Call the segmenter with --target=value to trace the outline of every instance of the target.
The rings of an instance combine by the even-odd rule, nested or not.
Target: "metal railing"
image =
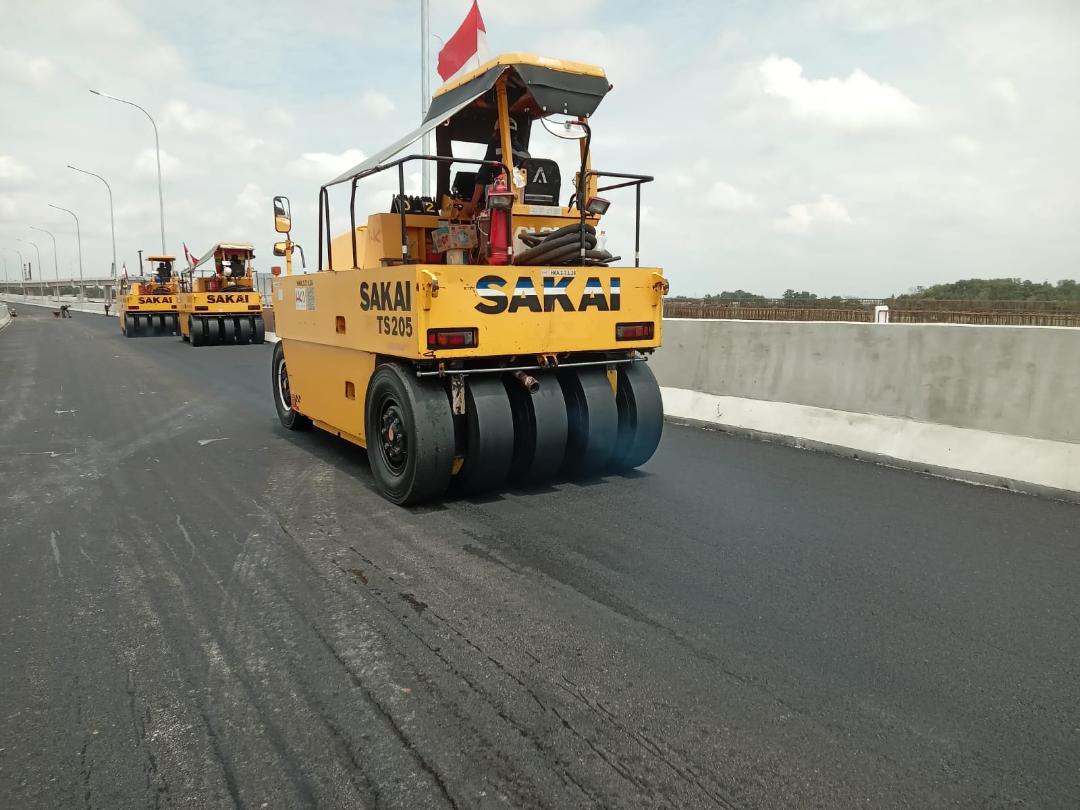
[[[318,269],[322,269],[323,237],[325,228],[327,252],[327,270],[333,270],[328,187],[351,181],[350,210],[351,241],[354,267],[358,265],[358,257],[356,237],[356,213],[355,209],[357,184],[361,180],[389,169],[396,167],[398,171],[399,199],[404,199],[405,193],[404,164],[413,161],[428,161],[438,163],[461,163],[494,168],[505,174],[509,183],[509,171],[503,162],[453,157],[413,154],[388,163],[380,164],[369,169],[321,187],[319,201]],[[400,230],[402,257],[400,262],[405,263],[408,258],[408,250],[405,206],[399,203]]]

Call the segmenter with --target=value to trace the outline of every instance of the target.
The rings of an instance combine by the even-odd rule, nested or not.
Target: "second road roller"
[[[263,343],[265,338],[262,297],[255,289],[254,253],[252,244],[223,242],[214,245],[203,257],[181,273],[178,300],[179,325],[182,338],[193,346],[232,344]]]
[[[465,494],[633,469],[652,457],[662,434],[663,412],[658,384],[645,360],[661,343],[662,301],[669,287],[660,268],[639,266],[641,193],[651,176],[593,169],[591,116],[611,87],[601,67],[511,52],[439,88],[419,129],[322,186],[319,197],[319,272],[293,275],[290,204],[286,197],[274,198],[275,229],[286,236],[274,252],[285,256],[287,272],[274,280],[273,299],[278,337],[272,360],[272,392],[281,424],[294,431],[314,425],[366,448],[377,489],[392,502],[405,505],[439,497],[451,487]],[[622,244],[633,244],[633,262],[610,254],[601,222],[612,203],[605,195],[619,188],[634,214],[624,218]],[[357,223],[355,202],[359,182],[385,172],[396,187],[385,210]],[[406,170],[416,174],[426,166],[434,168],[436,195],[432,198],[406,195]],[[349,230],[331,238],[331,188],[344,187]],[[435,133],[436,153],[394,157],[430,131]]]

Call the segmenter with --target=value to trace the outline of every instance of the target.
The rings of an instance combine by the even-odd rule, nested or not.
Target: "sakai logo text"
[[[620,278],[610,278],[607,291],[598,277],[589,277],[581,289],[575,277],[546,277],[542,279],[542,290],[537,290],[530,276],[519,277],[511,286],[507,280],[495,275],[481,277],[477,282],[476,289],[482,300],[474,308],[483,314],[497,314],[525,309],[534,312],[553,312],[559,310],[570,312],[594,309],[598,311],[619,311],[621,307]]]
[[[139,296],[138,301],[139,304],[168,304],[172,303],[172,296]]]
[[[249,296],[245,294],[209,294],[207,297],[207,302],[213,304],[240,303],[245,303],[249,301]]]
[[[411,311],[411,288],[409,282],[400,281],[394,282],[365,282],[360,284],[360,304],[361,310],[392,311]]]

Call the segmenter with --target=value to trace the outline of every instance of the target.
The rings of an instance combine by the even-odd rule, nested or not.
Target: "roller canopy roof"
[[[590,117],[611,87],[603,71],[598,67],[522,54],[505,54],[437,90],[422,126],[325,184],[334,185],[377,166],[418,140],[426,133],[447,122],[451,140],[487,143],[495,124],[497,115],[494,88],[500,77],[507,75],[507,96],[509,108],[517,120],[524,116],[531,119],[551,114]]]

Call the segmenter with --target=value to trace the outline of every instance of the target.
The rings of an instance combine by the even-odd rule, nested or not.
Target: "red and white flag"
[[[479,66],[487,56],[486,28],[476,0],[474,0],[471,9],[458,29],[439,52],[437,70],[444,83]]]
[[[188,268],[192,268],[196,265],[196,261],[187,248],[186,243],[182,243],[185,257],[188,263]]]

